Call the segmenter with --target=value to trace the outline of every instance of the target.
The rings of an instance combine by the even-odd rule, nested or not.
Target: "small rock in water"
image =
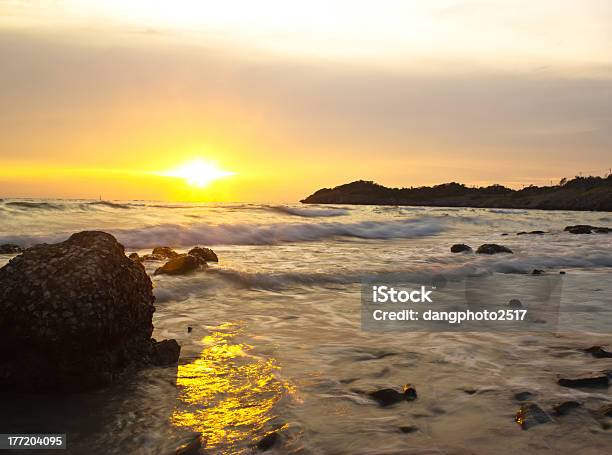
[[[142,262],[142,258],[137,254],[139,253],[133,252],[128,256],[129,258],[130,259],[135,262]]]
[[[526,232],[524,231],[518,232],[517,235],[527,235],[525,234],[540,235],[545,234],[545,231],[538,230],[534,230],[532,231]]]
[[[218,258],[216,254],[212,249],[196,246],[189,251],[188,254],[193,256],[198,257],[207,262],[218,262]]]
[[[413,401],[413,400],[417,399],[417,393],[415,388],[410,384],[406,384],[403,389],[406,401]]]
[[[171,248],[167,246],[162,246],[164,247],[156,247],[152,250],[152,254],[158,256],[168,259],[172,259],[177,257],[180,255],[177,253]]]
[[[202,442],[201,433],[195,433],[190,441],[188,441],[178,447],[175,452],[175,455],[195,455],[199,454],[202,447]]]
[[[521,392],[514,394],[514,398],[518,401],[525,401],[530,400],[533,396],[533,394],[527,391],[523,392]]]
[[[406,433],[412,433],[418,431],[418,427],[414,426],[400,426],[399,429],[401,432]]]
[[[0,245],[0,254],[17,254],[22,252],[23,251],[21,247],[15,244],[11,244],[7,243],[8,244],[4,244]]]
[[[169,339],[158,342],[153,342],[153,361],[156,365],[161,366],[173,365],[177,363],[180,355],[180,350],[181,348],[177,341],[173,339]]]
[[[589,348],[584,350],[585,352],[590,353],[593,357],[598,358],[612,358],[612,352],[605,351],[601,346],[593,346]]]
[[[465,244],[454,244],[453,246],[452,244],[450,251],[453,253],[468,252],[472,251],[472,248],[469,246]]]
[[[193,329],[191,328],[193,327],[189,326],[187,328],[187,332],[190,333],[191,333]]]
[[[260,440],[257,444],[257,448],[261,451],[266,451],[276,444],[279,438],[279,436],[277,432],[272,432],[270,433],[269,433]]]
[[[531,274],[534,275],[540,275],[544,273],[544,271],[539,269],[534,269]]]
[[[516,299],[511,299],[508,304],[508,307],[511,309],[518,309],[522,308],[522,304],[520,300]]]
[[[169,275],[182,275],[190,273],[200,269],[206,267],[206,263],[197,257],[190,255],[183,255],[170,260],[161,267],[155,270],[154,275],[166,274]]]
[[[399,392],[394,389],[383,389],[372,392],[367,393],[368,396],[377,401],[380,405],[384,407],[392,405],[397,403],[401,401],[414,401],[417,397],[416,389],[410,384],[406,384],[403,388],[403,393]]]
[[[602,415],[609,417],[612,417],[612,404],[607,404],[599,408],[597,412]]]
[[[567,273],[564,271],[560,271],[559,274],[564,275]]]
[[[574,409],[575,409],[581,406],[581,403],[580,403],[576,401],[567,401],[553,406],[553,410],[554,414],[558,416],[562,416],[567,414]]]
[[[500,253],[508,253],[513,254],[512,250],[504,246],[496,244],[482,244],[476,251],[477,254],[488,254],[490,255]]]
[[[526,404],[521,406],[515,417],[515,421],[525,430],[529,429],[540,424],[544,424],[552,421],[551,417],[536,404],[532,403],[533,404]]]
[[[561,378],[558,380],[558,384],[564,387],[573,388],[607,388],[609,385],[609,380],[608,376],[604,373],[594,373],[592,374],[584,375],[572,378]]]

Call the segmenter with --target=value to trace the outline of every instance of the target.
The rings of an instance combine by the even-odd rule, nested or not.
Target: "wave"
[[[352,223],[329,222],[317,223],[288,223],[254,224],[247,223],[211,225],[203,224],[184,225],[170,224],[159,225],[143,229],[110,231],[125,245],[135,248],[146,248],[162,244],[169,244],[177,246],[189,246],[197,244],[214,245],[268,245],[291,242],[317,241],[337,237],[371,239],[410,238],[437,234],[444,229],[442,220],[427,218],[419,219],[384,221],[367,221]]]
[[[100,200],[102,201],[97,201],[87,202],[86,205],[89,206],[99,206],[112,208],[123,209],[129,209],[133,206],[142,206],[145,204],[124,204],[108,201],[104,201]]]
[[[349,209],[339,208],[328,208],[320,209],[304,208],[300,208],[284,206],[268,206],[271,210],[285,214],[297,216],[302,217],[329,217],[344,216],[349,213]]]
[[[5,202],[5,206],[15,207],[19,209],[33,209],[56,210],[63,210],[64,206],[60,204],[56,204],[47,202],[21,201],[12,201],[10,202]]]
[[[566,268],[603,268],[612,267],[612,256],[598,253],[583,255],[572,255],[521,257],[508,260],[492,260],[488,258],[477,258],[473,261],[462,264],[445,264],[426,266],[416,266],[393,270],[358,270],[346,273],[312,273],[290,272],[265,273],[219,268],[210,269],[207,273],[219,277],[237,287],[270,290],[280,290],[287,287],[298,286],[319,286],[361,284],[366,281],[402,281],[418,283],[432,283],[437,280],[459,280],[470,277],[491,275],[495,273],[512,274],[528,274],[535,268],[553,269]],[[437,259],[432,258],[432,263]]]

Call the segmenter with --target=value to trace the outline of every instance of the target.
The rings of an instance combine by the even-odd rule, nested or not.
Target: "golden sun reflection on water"
[[[219,453],[238,453],[236,447],[252,441],[256,441],[265,435],[264,428],[267,422],[274,418],[273,407],[285,392],[291,392],[293,387],[276,377],[278,368],[274,359],[265,359],[251,355],[252,346],[242,343],[237,343],[233,340],[240,331],[236,324],[223,324],[219,330],[201,340],[205,347],[197,360],[191,363],[178,366],[177,383],[179,390],[179,404],[171,417],[172,424],[178,427],[187,427],[195,431],[201,432],[207,448],[216,448]]]

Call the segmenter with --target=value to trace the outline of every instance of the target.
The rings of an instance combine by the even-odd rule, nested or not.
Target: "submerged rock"
[[[85,231],[73,235],[67,240],[57,244],[41,244],[27,250],[0,269],[0,331],[3,341],[0,345],[0,383],[5,389],[54,390],[74,390],[98,387],[112,383],[123,371],[150,364],[153,346],[151,338],[154,295],[152,291],[152,284],[143,267],[126,257],[123,246],[110,234],[97,231]]]
[[[179,253],[176,252],[171,248],[167,246],[162,246],[164,247],[155,247],[152,251],[153,256],[158,256],[167,259],[171,259],[175,258],[179,256]]]
[[[533,396],[534,395],[530,392],[526,391],[522,392],[521,392],[514,394],[514,398],[518,401],[525,401],[530,400]]]
[[[508,304],[508,307],[511,309],[521,309],[523,306],[520,300],[516,299],[511,299]]]
[[[581,406],[581,403],[580,403],[576,401],[566,401],[564,402],[553,406],[553,413],[558,416],[562,416],[567,414],[573,410]]]
[[[612,230],[612,228],[604,227],[600,227],[588,225],[574,225],[570,226],[566,226],[563,230],[573,234],[590,234],[594,232],[597,233],[610,233]]]
[[[154,275],[166,274],[169,275],[182,275],[190,273],[206,267],[206,263],[201,259],[188,254],[186,255],[182,255],[168,261],[161,267],[155,270]]]
[[[545,272],[543,270],[537,269],[533,269],[531,273],[533,275],[541,275]]]
[[[452,244],[450,251],[453,253],[467,252],[471,252],[472,248],[469,246],[465,244],[454,244],[453,246]]]
[[[22,252],[23,251],[21,247],[15,244],[12,244],[9,243],[5,244],[1,244],[0,247],[0,254],[17,254]]]
[[[279,434],[276,432],[271,432],[264,436],[256,445],[258,450],[262,451],[266,451],[273,447],[278,441],[279,439]]]
[[[402,433],[412,433],[418,431],[418,427],[410,425],[411,426],[400,426],[399,429]]]
[[[526,232],[524,231],[518,232],[517,235],[541,235],[547,233],[544,231],[538,230],[534,230],[532,231]]]
[[[607,388],[609,385],[609,379],[606,373],[596,373],[583,375],[571,378],[561,378],[558,380],[558,384],[564,387],[575,388]]]
[[[525,404],[521,406],[515,417],[515,421],[522,427],[522,429],[526,430],[538,425],[547,423],[552,421],[551,417],[535,403]]]
[[[212,249],[197,246],[189,250],[188,254],[202,259],[207,262],[218,262],[218,258],[216,254]]]
[[[482,244],[476,251],[477,254],[488,254],[490,255],[500,253],[508,253],[512,254],[513,252],[507,247],[496,244]]]
[[[417,394],[415,388],[409,384],[408,384],[403,387],[403,392],[399,392],[394,389],[388,388],[366,393],[368,396],[378,402],[381,406],[385,407],[403,401],[412,401],[417,398]]]
[[[612,417],[612,404],[606,404],[597,410],[597,412],[601,415],[609,417]]]
[[[593,357],[598,358],[612,358],[612,352],[605,351],[601,346],[593,346],[591,347],[584,350],[584,351],[591,354]]]

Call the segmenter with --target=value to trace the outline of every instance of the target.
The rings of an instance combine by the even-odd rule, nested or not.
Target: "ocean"
[[[612,345],[609,327],[565,317],[564,323],[542,329],[509,332],[492,328],[476,331],[372,331],[362,326],[362,287],[366,281],[440,275],[453,284],[477,277],[517,280],[540,280],[530,274],[537,268],[546,277],[565,272],[558,305],[592,316],[612,309],[612,235],[604,234],[577,235],[562,231],[567,225],[611,226],[612,213],[494,209],[235,203],[172,203],[136,201],[5,199],[0,202],[0,242],[24,246],[61,241],[81,230],[102,230],[113,234],[129,252],[150,253],[153,247],[167,245],[182,253],[197,245],[211,247],[220,259],[202,272],[184,276],[152,276],[159,262],[145,262],[156,294],[155,339],[174,338],[183,346],[178,368],[149,368],[120,384],[95,392],[61,395],[1,394],[3,432],[68,433],[68,454],[167,454],[199,432],[207,442],[201,453],[250,454],[265,434],[279,434],[268,454],[482,454],[499,453],[602,454],[610,451],[610,421],[593,411],[612,401],[610,389],[578,389],[558,386],[558,377],[611,369],[610,358],[595,358],[582,350],[594,345]],[[363,392],[409,384],[417,389],[418,400],[381,407]],[[523,394],[552,416],[550,422],[525,430],[514,421]],[[459,242],[475,247],[493,242],[510,248],[515,254],[452,254],[449,248]],[[554,416],[553,405],[572,399],[581,405],[566,416]],[[512,287],[517,299],[529,300],[531,287],[516,280]],[[516,234],[539,229],[546,234]],[[12,256],[0,255],[0,267]]]

